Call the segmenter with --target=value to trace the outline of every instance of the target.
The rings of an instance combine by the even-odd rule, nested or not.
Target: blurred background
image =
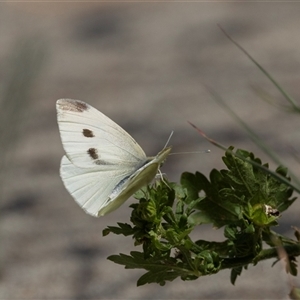
[[[154,155],[163,148],[171,131],[175,131],[170,143],[174,152],[198,151],[211,149],[211,153],[170,156],[162,169],[170,180],[178,181],[182,172],[199,170],[208,176],[211,169],[224,167],[221,158],[222,152],[205,141],[186,121],[191,121],[210,136],[227,146],[231,145],[252,151],[266,162],[271,160],[251,142],[247,135],[214,100],[205,87],[213,87],[233,110],[273,149],[286,165],[299,175],[299,164],[295,158],[299,148],[299,115],[285,112],[263,101],[253,90],[253,86],[264,89],[282,104],[286,102],[275,88],[253,63],[224,36],[216,24],[221,24],[231,36],[247,49],[263,67],[267,69],[295,99],[299,99],[300,41],[299,37],[300,9],[299,3],[209,3],[69,3],[65,2],[21,3],[0,3],[0,56],[1,70],[0,153],[1,236],[0,299],[54,299],[248,299],[285,299],[289,290],[289,283],[282,266],[278,264],[271,268],[273,261],[267,261],[243,273],[234,286],[230,285],[229,270],[191,282],[183,282],[178,279],[161,287],[153,284],[136,288],[136,280],[145,272],[137,270],[128,270],[107,260],[106,256],[133,250],[132,240],[112,235],[102,238],[102,231],[106,226],[129,221],[131,199],[115,212],[102,218],[94,218],[85,214],[76,204],[64,188],[59,176],[59,165],[63,152],[56,120],[55,101],[60,98],[80,99],[92,105],[114,120],[135,138],[148,155]],[[299,200],[287,215],[280,219],[279,232],[292,234],[291,225],[299,225]],[[222,229],[215,230],[207,225],[202,227],[192,236],[196,239],[222,239]]]

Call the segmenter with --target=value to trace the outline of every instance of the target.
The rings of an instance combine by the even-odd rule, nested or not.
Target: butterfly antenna
[[[172,131],[163,149],[165,149],[169,143],[170,140],[174,132],[175,131]]]
[[[209,153],[212,151],[209,149],[200,151],[184,152],[181,152],[171,153],[168,155],[174,155],[189,154],[194,154],[205,153]]]

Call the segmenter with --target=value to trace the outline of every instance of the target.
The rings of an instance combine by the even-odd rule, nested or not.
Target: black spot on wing
[[[57,103],[60,110],[67,111],[82,112],[86,111],[89,109],[89,105],[88,104],[84,102],[79,100],[65,99],[61,99],[60,101],[59,99]]]
[[[87,152],[92,159],[97,160],[99,158],[97,149],[93,148],[89,148]]]
[[[88,110],[89,106],[84,102],[83,101],[75,100],[74,103],[74,109],[75,107],[76,111],[81,112]]]
[[[94,132],[88,129],[83,129],[82,133],[83,133],[84,136],[89,138],[94,137],[95,137],[94,133],[92,133]]]
[[[115,165],[113,164],[100,159],[99,158],[98,152],[96,148],[89,148],[87,152],[89,156],[93,159],[95,164],[98,165]]]

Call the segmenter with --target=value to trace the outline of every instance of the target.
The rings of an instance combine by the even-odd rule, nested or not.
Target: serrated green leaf
[[[175,265],[177,259],[169,258],[167,264],[163,264],[161,259],[149,258],[145,260],[143,253],[134,251],[133,251],[128,255],[122,254],[109,256],[108,259],[120,265],[124,265],[126,269],[145,269],[149,271],[138,280],[138,286],[143,285],[147,283],[151,283],[155,282],[163,285],[167,281],[171,281],[185,273],[189,273],[189,270],[181,269]],[[171,266],[174,265],[175,269]]]
[[[109,233],[113,233],[119,235],[121,234],[125,236],[128,236],[133,234],[133,229],[130,224],[124,223],[116,223],[120,226],[119,227],[113,226],[109,226],[103,230],[103,236],[105,236],[109,234]]]
[[[156,270],[150,271],[146,273],[139,278],[137,282],[137,286],[140,286],[146,284],[153,283],[157,283],[161,285],[161,286],[165,285],[165,281],[172,281],[178,277],[181,276],[181,272],[176,271],[172,270],[168,270],[164,269],[166,270],[160,270],[162,271]]]
[[[126,269],[133,269],[138,268],[136,269],[142,268],[142,264],[144,263],[144,257],[143,253],[142,253],[134,251],[130,252],[131,255],[128,255],[120,253],[119,255],[112,255],[107,258],[107,259],[112,261],[118,264],[123,265],[124,265]]]
[[[157,258],[151,258],[145,259],[144,254],[144,253],[136,251],[131,251],[129,255],[124,254],[120,253],[119,255],[112,255],[108,257],[108,259],[118,264],[123,265],[124,265],[126,269],[138,269],[143,268],[147,270],[163,270],[167,267],[161,263]]]
[[[186,204],[199,198],[199,193],[203,190],[205,191],[210,184],[206,177],[202,174],[198,172],[194,174],[188,172],[184,172],[181,176],[181,177],[180,181],[182,186],[186,191],[187,196],[185,200]]]
[[[215,196],[214,198],[208,197],[203,200],[197,204],[197,209],[201,211],[202,217],[201,215],[202,220],[206,220],[205,219],[214,224],[214,226],[218,228],[231,223],[236,223],[240,218],[241,214],[241,210],[239,206],[223,198]]]

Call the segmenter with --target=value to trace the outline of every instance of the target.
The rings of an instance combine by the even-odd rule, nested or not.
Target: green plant
[[[231,269],[231,283],[235,283],[238,276],[251,264],[255,265],[265,259],[275,259],[274,264],[283,258],[286,263],[286,271],[293,276],[297,276],[297,268],[296,257],[300,255],[300,230],[293,226],[295,239],[278,234],[275,229],[278,224],[280,216],[291,206],[296,199],[294,192],[300,193],[299,179],[292,173],[285,168],[280,160],[249,126],[234,113],[214,90],[209,88],[213,97],[237,122],[247,132],[249,136],[278,166],[275,172],[269,169],[268,164],[264,163],[251,152],[244,150],[234,151],[233,147],[226,148],[210,138],[196,126],[190,123],[197,131],[211,143],[225,151],[223,158],[226,169],[220,170],[213,169],[210,173],[209,178],[198,172],[194,174],[186,172],[182,174],[180,183],[171,183],[164,180],[140,190],[135,196],[140,202],[132,205],[131,224],[118,223],[118,226],[108,226],[103,232],[104,236],[110,233],[132,236],[135,246],[142,246],[142,252],[133,251],[129,254],[109,255],[108,259],[129,269],[138,268],[147,270],[145,274],[139,278],[137,284],[141,285],[154,282],[162,285],[179,277],[183,280],[194,280],[202,276],[214,274],[224,269]],[[284,110],[299,113],[300,110],[296,103],[264,68],[259,64],[221,28],[224,33],[267,77],[275,86],[288,102],[290,106],[281,106]],[[211,224],[215,227],[223,229],[224,241],[191,240],[190,233],[203,224]],[[293,286],[289,295],[291,299],[300,299],[300,289]]]
[[[231,282],[234,283],[238,275],[250,264],[256,264],[265,259],[278,257],[277,250],[279,246],[285,250],[289,258],[290,267],[289,272],[293,275],[297,274],[295,259],[300,253],[299,231],[295,229],[296,239],[291,239],[277,234],[273,229],[277,224],[279,216],[297,199],[292,197],[293,189],[268,173],[245,160],[250,160],[261,166],[261,161],[252,154],[244,150],[233,151],[232,146],[225,154],[223,160],[227,168],[219,171],[215,169],[211,171],[209,178],[198,172],[194,174],[186,172],[182,174],[180,184],[165,182],[160,182],[153,186],[142,189],[135,195],[140,202],[132,205],[131,224],[118,223],[118,227],[110,226],[102,234],[114,233],[133,237],[135,245],[142,245],[143,252],[133,251],[128,255],[122,254],[109,256],[108,259],[129,268],[141,268],[148,271],[138,281],[138,285],[155,282],[164,285],[166,281],[171,281],[178,277],[184,280],[193,280],[199,277],[216,273],[223,269],[231,269]],[[211,223],[214,227],[223,228],[224,238],[223,242],[199,240],[193,241],[190,237],[190,233],[197,227],[205,223]],[[289,180],[286,169],[280,166],[275,173],[284,179]],[[266,163],[263,168],[269,168]]]

